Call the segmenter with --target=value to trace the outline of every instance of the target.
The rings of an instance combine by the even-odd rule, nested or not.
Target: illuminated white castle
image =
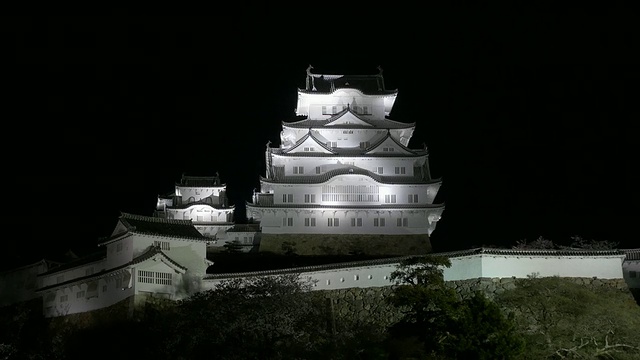
[[[234,206],[229,205],[226,193],[226,184],[222,183],[219,175],[211,176],[187,176],[183,174],[180,182],[176,183],[174,192],[163,196],[158,196],[156,208],[154,216],[167,219],[190,220],[198,231],[206,237],[213,239],[210,243],[212,247],[221,246],[226,242],[226,232],[233,227]]]
[[[261,250],[277,251],[282,243],[293,241],[297,246],[306,247],[302,252],[325,252],[341,253],[357,251],[372,253],[390,251],[402,254],[430,250],[429,236],[434,230],[444,210],[444,204],[433,204],[442,181],[431,177],[427,147],[413,149],[408,146],[416,124],[391,120],[389,116],[399,91],[386,89],[382,72],[372,75],[341,75],[312,73],[310,65],[307,70],[306,87],[298,90],[296,113],[297,121],[282,123],[281,142],[280,147],[271,147],[269,142],[266,149],[266,175],[260,178],[260,190],[254,193],[252,202],[247,204],[247,218],[259,224],[262,232]]]

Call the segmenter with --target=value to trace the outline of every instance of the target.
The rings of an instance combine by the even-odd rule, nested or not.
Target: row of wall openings
[[[166,285],[172,285],[172,274],[170,273],[158,272],[142,270],[138,270],[138,282],[142,283]]]
[[[373,227],[386,227],[386,218],[373,218]],[[353,227],[363,227],[363,218],[350,218],[350,225]],[[304,220],[304,227],[316,227],[316,218],[305,217]],[[340,226],[339,218],[327,218],[327,227],[336,227]],[[408,218],[396,218],[396,226],[401,227],[408,227]],[[290,227],[294,226],[294,217],[283,218],[283,227]]]
[[[355,274],[353,277],[354,281],[356,281],[360,280],[360,278],[359,274]],[[329,279],[326,280],[326,285],[331,285],[331,280]],[[371,280],[373,279],[373,275],[369,275],[368,274],[367,279]],[[384,280],[388,280],[390,278],[386,275],[382,277]],[[345,282],[345,278],[343,277],[342,277],[338,280],[341,282]]]

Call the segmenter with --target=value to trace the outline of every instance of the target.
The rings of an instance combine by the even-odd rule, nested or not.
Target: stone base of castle
[[[259,251],[280,254],[317,255],[347,255],[351,254],[372,255],[420,255],[432,252],[429,236],[425,234],[419,235],[385,235],[325,234],[266,234],[262,233]]]

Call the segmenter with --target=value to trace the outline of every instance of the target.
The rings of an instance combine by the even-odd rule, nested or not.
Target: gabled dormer
[[[366,154],[387,155],[393,156],[394,155],[415,155],[416,153],[403,145],[395,139],[394,139],[389,132],[386,137],[382,138],[378,143],[372,145],[366,152]]]
[[[346,109],[331,117],[327,123],[323,126],[329,127],[334,126],[348,126],[371,127],[375,126],[362,117],[355,113],[349,104]]]
[[[315,137],[310,130],[306,135],[301,138],[296,145],[283,152],[286,153],[314,153],[333,154],[336,152],[329,148],[324,144],[316,137]]]

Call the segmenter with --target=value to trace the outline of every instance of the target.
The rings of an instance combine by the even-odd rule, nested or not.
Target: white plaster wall
[[[621,256],[535,258],[527,259],[515,256],[495,257],[484,253],[456,258],[451,258],[451,267],[443,269],[443,276],[445,281],[463,280],[481,278],[526,278],[533,273],[537,273],[542,277],[558,276],[563,277],[595,277],[605,279],[622,279]],[[314,290],[336,289],[356,287],[364,288],[368,287],[393,285],[389,280],[392,272],[396,270],[398,263],[366,266],[338,269],[307,271],[300,274],[304,278],[309,278],[316,282]],[[211,289],[224,279],[204,279],[203,284],[204,289]]]
[[[285,157],[273,155],[273,166],[285,166],[285,174],[288,176],[316,176],[334,170],[344,168],[351,165],[364,169],[376,174],[379,166],[384,167],[382,176],[401,176],[409,178],[414,176],[414,166],[418,164],[422,163],[426,160],[426,156],[418,159],[414,158],[393,158],[357,157]],[[293,174],[293,166],[302,166],[304,169],[304,174]],[[395,167],[405,167],[405,174],[395,174]],[[316,167],[320,167],[320,174],[317,173]]]
[[[217,187],[186,187],[178,186],[176,193],[182,194],[181,195],[183,203],[199,201],[207,197],[213,197],[213,204],[220,204],[219,198],[220,192],[225,190],[225,186]]]
[[[361,106],[368,105],[373,118],[381,119],[390,112],[395,100],[395,96],[382,97],[378,96],[367,96],[356,90],[350,90],[340,89],[331,94],[311,94],[298,92],[298,98],[296,110],[296,115],[307,115],[311,119],[327,119],[330,115],[322,115],[322,105],[327,106],[340,105],[345,107],[349,104],[353,103],[355,98],[355,104]]]
[[[131,283],[116,282],[116,278],[122,279],[124,273],[120,272],[111,276],[103,277],[98,280],[97,292],[95,297],[87,298],[86,292],[88,286],[88,282],[79,283],[64,287],[55,290],[55,298],[51,301],[43,301],[43,313],[45,317],[52,317],[85,312],[95,310],[109,306],[125,299],[134,294],[134,289]],[[78,292],[84,291],[85,295],[78,298]],[[63,294],[67,296],[67,301],[62,301]],[[45,292],[44,299],[49,298]],[[122,286],[118,287],[115,285],[117,284]]]
[[[209,205],[197,204],[199,205],[194,205],[181,209],[166,209],[167,219],[190,220],[195,223],[206,222],[229,222],[233,212],[233,208],[225,209],[217,209]]]
[[[148,235],[144,234],[135,234],[134,249],[134,257],[138,256],[149,249],[149,247],[154,245],[154,241],[169,242],[170,250],[161,250],[169,257],[192,272],[203,274],[206,270],[206,252],[207,242],[204,240],[194,240],[175,238]]]
[[[322,234],[429,234],[435,227],[435,223],[429,224],[429,214],[438,214],[442,211],[437,209],[419,210],[395,210],[391,211],[371,210],[348,210],[338,209],[334,210],[326,209],[321,210],[293,209],[286,210],[280,209],[265,209],[262,214],[260,222],[263,233],[274,234],[297,233]],[[305,218],[316,218],[316,226],[305,226]],[[339,218],[339,226],[328,226],[328,218]],[[352,226],[350,218],[362,218],[362,226]],[[385,219],[385,226],[374,226],[374,221],[376,217]],[[408,226],[397,226],[398,217],[408,219]],[[293,226],[284,226],[283,221],[288,218],[293,218]]]
[[[106,245],[107,249],[106,261],[105,268],[110,269],[123,265],[130,262],[134,256],[134,250],[133,241],[136,236],[135,234],[133,235],[129,235],[123,238],[116,241],[110,243]],[[121,244],[120,246],[117,244]]]
[[[483,277],[508,277],[525,278],[529,275],[536,273],[540,276],[545,277],[553,276],[568,277],[596,277],[606,279],[615,279],[622,278],[622,256],[611,256],[594,258],[590,257],[568,256],[505,256],[484,254],[482,261],[482,273]]]
[[[73,279],[92,275],[105,270],[107,264],[106,259],[102,259],[97,261],[75,267],[57,272],[46,275],[41,276],[42,284],[43,287],[49,286],[64,282],[69,281]],[[62,277],[62,281],[58,281],[60,277]]]
[[[447,268],[443,268],[443,276],[445,281],[463,280],[483,277],[482,268],[482,256],[478,255],[468,256],[451,258],[451,267]]]
[[[155,261],[151,260],[138,265],[135,269],[134,274],[135,272],[135,293],[137,294],[142,292],[166,294],[169,298],[174,299],[176,291],[175,290],[181,283],[180,279],[182,275],[175,272],[175,270],[160,260]],[[155,276],[157,272],[171,274],[171,285],[160,284],[156,281]],[[154,283],[147,283],[140,281],[140,271],[149,271],[154,273]]]
[[[315,204],[319,204],[328,206],[335,205],[379,205],[388,206],[414,204],[409,202],[408,197],[409,194],[418,194],[418,204],[432,204],[435,197],[440,187],[441,183],[427,184],[395,185],[393,184],[379,184],[368,176],[360,175],[339,175],[324,183],[318,184],[272,184],[269,190],[272,190],[274,195],[274,204],[282,205],[297,204],[305,204],[305,194],[315,194]],[[323,201],[322,196],[323,186],[377,186],[378,192],[377,201]],[[293,194],[293,202],[284,201],[283,195]],[[386,202],[385,195],[395,195],[395,202]],[[368,195],[371,193],[363,193],[363,195]]]

